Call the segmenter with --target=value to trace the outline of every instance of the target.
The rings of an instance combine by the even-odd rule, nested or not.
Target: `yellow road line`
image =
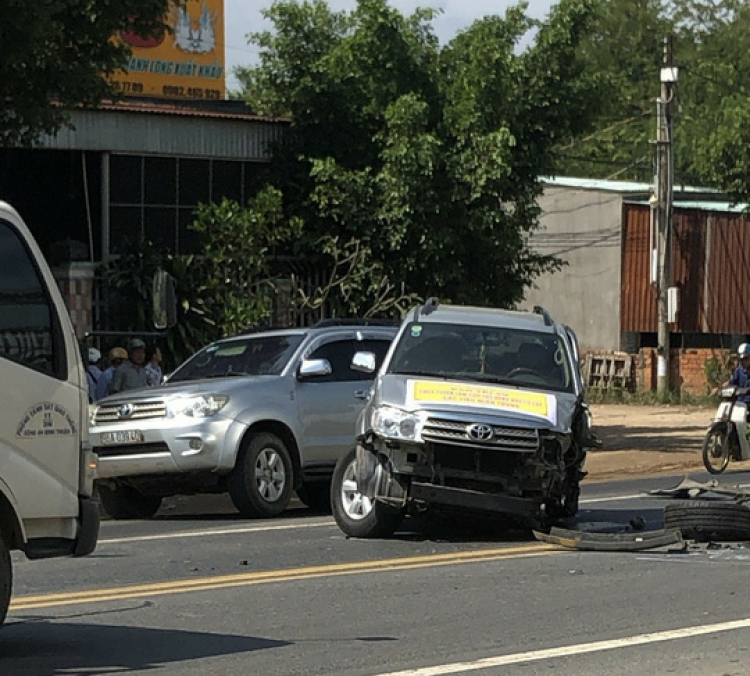
[[[11,604],[10,610],[15,611],[118,600],[132,599],[158,595],[166,595],[297,580],[367,573],[384,572],[515,558],[535,557],[561,550],[552,545],[534,544],[521,546],[421,556],[306,567],[189,579],[167,582],[88,590],[76,592],[16,597]]]

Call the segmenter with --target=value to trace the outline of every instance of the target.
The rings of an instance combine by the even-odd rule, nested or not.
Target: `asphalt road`
[[[0,633],[0,676],[135,674],[306,676],[434,676],[445,674],[726,674],[750,674],[750,615],[746,590],[750,550],[739,546],[711,549],[702,547],[683,552],[599,553],[564,551],[536,542],[528,531],[508,529],[492,522],[472,524],[460,519],[446,524],[408,522],[393,540],[370,541],[345,539],[331,519],[297,507],[278,520],[251,522],[236,517],[226,501],[215,500],[208,515],[189,515],[190,502],[149,522],[104,522],[98,551],[88,558],[30,562],[14,555],[16,593],[7,624]],[[585,485],[579,517],[580,528],[621,529],[639,515],[650,529],[661,528],[663,500],[643,496],[645,490],[676,485],[679,476]],[[750,475],[726,473],[723,483],[750,483]]]

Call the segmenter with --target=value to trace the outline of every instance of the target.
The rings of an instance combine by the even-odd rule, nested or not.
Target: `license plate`
[[[124,430],[126,431],[107,432],[101,433],[101,441],[102,445],[116,445],[135,444],[143,442],[143,435],[141,431],[137,430]]]

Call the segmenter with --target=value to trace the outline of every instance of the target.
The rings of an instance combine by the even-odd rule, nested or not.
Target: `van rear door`
[[[0,383],[3,388],[0,409],[0,489],[19,515],[29,548],[33,549],[33,540],[46,539],[45,548],[54,547],[54,541],[74,540],[77,536],[77,517],[79,513],[79,483],[81,479],[81,443],[87,436],[87,402],[84,378],[72,326],[53,278],[36,244],[14,210],[0,203]],[[51,551],[39,555],[54,555]]]

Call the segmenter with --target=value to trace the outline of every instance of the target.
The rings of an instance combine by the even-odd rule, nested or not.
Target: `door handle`
[[[358,399],[365,400],[369,398],[370,394],[370,390],[368,389],[366,390],[358,390],[354,392],[354,397]]]

